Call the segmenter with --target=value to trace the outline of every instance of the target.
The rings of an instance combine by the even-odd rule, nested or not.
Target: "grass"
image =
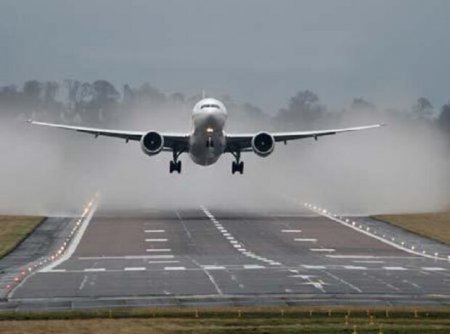
[[[424,213],[422,214],[405,214],[383,215],[374,216],[374,218],[400,227],[404,229],[415,233],[444,243],[450,246],[450,213]]]
[[[0,216],[0,259],[11,251],[23,240],[41,223],[44,218],[40,217],[30,216]]]
[[[374,309],[337,307],[331,308],[306,307],[236,308],[224,308],[196,309],[189,308],[177,309],[126,309],[79,311],[33,312],[0,312],[0,333],[31,333],[35,334],[54,333],[94,333],[98,334],[115,333],[123,334],[182,333],[292,333],[399,333],[450,333],[450,308],[432,309],[416,308],[378,308]]]

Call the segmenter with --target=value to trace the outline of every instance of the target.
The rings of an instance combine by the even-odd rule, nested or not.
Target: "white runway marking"
[[[170,259],[174,258],[174,255],[151,255],[147,256],[147,259]]]
[[[46,271],[49,272],[57,272],[55,273],[60,272],[66,272],[66,269],[53,269]]]
[[[361,294],[362,290],[354,285],[339,277],[326,271],[324,272],[329,276],[342,283],[348,286]]]
[[[437,267],[423,267],[420,269],[428,271],[446,271],[446,269],[445,268]]]
[[[175,263],[179,263],[179,261],[177,260],[165,260],[167,261],[161,260],[157,260],[155,261],[148,261],[149,264],[164,264]]]
[[[351,262],[357,263],[372,264],[381,264],[385,263],[385,261],[373,260],[355,260]]]
[[[161,230],[146,230],[143,232],[148,233],[163,233],[166,231],[163,229],[159,229]]]
[[[344,269],[353,270],[367,270],[367,267],[362,266],[346,265],[342,267],[346,268]]]
[[[382,268],[386,270],[399,271],[403,271],[407,270],[406,268],[399,266],[393,266],[389,267],[387,266]]]
[[[320,265],[302,265],[302,267],[304,267],[306,269],[324,269],[327,267]]]
[[[212,265],[203,265],[202,268],[206,270],[225,270],[226,268],[224,266]]]
[[[256,265],[250,264],[252,265],[243,265],[243,268],[246,269],[264,269],[265,267],[261,265]]]
[[[150,252],[169,252],[172,250],[169,248],[162,248],[160,249],[148,249],[145,251]]]
[[[299,229],[284,229],[280,231],[283,233],[300,233],[303,231]]]
[[[335,252],[335,249],[325,248],[311,248],[310,251],[317,252]]]
[[[107,270],[104,268],[87,268],[83,270],[85,271],[83,272],[102,272]]]
[[[166,242],[169,240],[165,238],[156,238],[154,239],[145,239],[145,242]]]
[[[186,270],[186,268],[181,266],[179,267],[164,267],[164,270],[171,271],[182,271]]]
[[[317,242],[317,239],[313,238],[295,238],[294,241],[303,242]]]
[[[130,255],[128,256],[107,256],[87,257],[78,257],[79,260],[120,260],[124,259],[125,260],[144,259],[150,259],[155,257],[156,256],[165,256],[163,257],[169,256],[173,257],[173,255]]]
[[[147,268],[145,267],[126,267],[125,266],[124,271],[146,271]]]

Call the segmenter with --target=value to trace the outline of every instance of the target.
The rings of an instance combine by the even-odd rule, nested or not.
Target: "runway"
[[[10,293],[4,307],[19,309],[48,308],[87,308],[92,307],[186,305],[206,306],[211,305],[416,305],[450,305],[450,263],[406,252],[326,217],[304,212],[287,216],[268,212],[235,212],[199,207],[189,210],[141,212],[120,212],[110,216],[94,215],[70,257],[58,265],[44,267],[32,275]],[[363,217],[358,219],[368,224],[382,224]],[[435,245],[442,252],[443,245],[429,241],[428,247]],[[405,239],[415,238],[405,231]]]

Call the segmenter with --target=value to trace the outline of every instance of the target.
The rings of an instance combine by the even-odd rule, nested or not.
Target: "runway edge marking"
[[[83,221],[78,231],[75,235],[66,251],[60,258],[39,270],[38,272],[42,272],[44,273],[49,271],[66,261],[71,257],[77,248],[90,222],[97,208],[98,204],[96,201],[90,210],[90,211]]]
[[[395,248],[406,252],[412,254],[431,259],[443,261],[449,261],[449,258],[445,258],[428,254],[424,254],[423,252],[418,252],[414,250],[405,247],[397,244],[391,241],[374,234],[362,229],[355,226],[329,214],[326,210],[315,209],[311,207],[308,203],[304,203],[304,206],[310,210],[322,216],[330,219],[352,229],[382,242]]]

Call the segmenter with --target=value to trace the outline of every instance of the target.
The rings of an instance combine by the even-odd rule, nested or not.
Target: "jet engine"
[[[265,157],[269,155],[273,152],[275,145],[275,140],[272,135],[269,134],[264,132],[263,132],[256,134],[252,139],[251,143],[253,151],[259,156],[261,157]]]
[[[142,137],[140,142],[142,150],[148,155],[155,155],[161,152],[164,146],[164,139],[162,135],[157,132],[151,131],[142,136]]]

